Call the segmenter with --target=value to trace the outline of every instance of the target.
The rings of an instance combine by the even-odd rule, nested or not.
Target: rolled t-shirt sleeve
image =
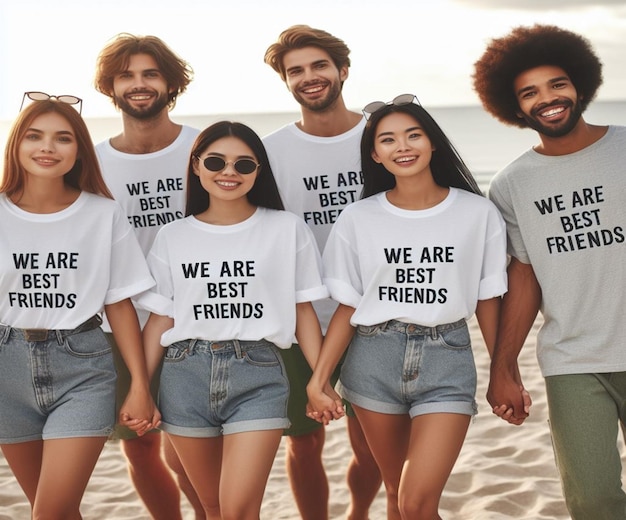
[[[110,256],[110,281],[108,290],[105,296],[104,305],[112,304],[137,295],[149,289],[155,285],[155,281],[151,275],[144,256],[136,237],[130,225],[126,220],[120,207],[118,207],[112,222],[113,227],[112,234],[112,242]]]
[[[329,297],[329,293],[322,280],[322,263],[320,254],[313,234],[309,227],[299,218],[296,227],[297,243],[296,260],[296,302],[299,303],[320,300]]]
[[[507,258],[506,250],[507,246],[506,226],[502,216],[494,204],[489,204],[492,208],[488,215],[487,227],[485,241],[483,256],[483,262],[479,289],[478,300],[484,300],[503,295],[507,290],[508,283],[506,274]]]
[[[340,217],[333,227],[326,245],[323,256],[324,282],[330,293],[332,299],[342,304],[356,308],[362,299],[363,291],[361,271],[357,253],[352,247],[346,235],[350,230],[345,218]]]
[[[167,244],[164,234],[159,232],[148,255],[147,260],[150,271],[156,282],[156,284],[152,289],[141,294],[137,300],[138,305],[144,309],[159,315],[165,316],[174,317],[174,284],[167,254]]]

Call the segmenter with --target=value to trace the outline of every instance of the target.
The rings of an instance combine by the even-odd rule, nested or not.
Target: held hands
[[[532,406],[532,401],[530,395],[522,385],[519,389],[521,393],[523,402],[524,416],[520,418],[514,415],[514,409],[511,407],[507,408],[507,405],[494,406],[492,411],[497,416],[511,424],[517,425],[521,425],[529,414],[531,404]]]
[[[149,391],[141,390],[134,390],[131,386],[131,390],[125,400],[120,410],[118,421],[120,425],[125,426],[137,433],[138,436],[142,436],[150,430],[158,427],[161,422],[161,415],[155,404]]]
[[[530,409],[532,402],[530,395],[526,390],[521,382],[516,382],[514,378],[503,374],[496,376],[492,375],[487,394],[487,400],[491,404],[493,413],[502,419],[514,425],[521,425],[529,415]]]
[[[307,391],[309,402],[307,403],[306,412],[307,417],[327,426],[331,420],[339,419],[345,415],[345,411],[343,405],[341,396],[335,391],[328,382],[322,390],[307,386]]]

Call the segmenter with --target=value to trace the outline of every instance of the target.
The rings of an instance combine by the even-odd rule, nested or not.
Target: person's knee
[[[352,441],[351,445],[354,455],[360,464],[367,464],[371,463],[375,465],[374,459],[369,447],[367,443],[353,442]]]
[[[312,432],[302,435],[287,437],[287,451],[289,456],[301,460],[321,457],[322,452],[325,440],[325,432],[324,428],[320,428]]]
[[[244,500],[238,500],[232,501],[223,501],[220,505],[219,512],[221,516],[215,517],[221,520],[240,520],[243,518],[258,518],[259,510],[262,505],[255,503],[251,503]]]
[[[57,520],[63,518],[68,518],[70,513],[64,510],[62,511],[55,511],[45,510],[43,511],[35,509],[32,513],[32,520]]]
[[[376,461],[368,446],[358,445],[352,445],[353,457],[352,465],[357,467],[374,475],[379,475],[380,472]]]
[[[223,519],[224,517],[222,515],[220,505],[219,503],[205,503],[200,500],[200,503],[203,509],[203,511],[207,518],[218,518]],[[197,519],[198,512],[196,512],[196,517]]]
[[[121,441],[124,454],[132,466],[145,466],[150,465],[161,458],[160,448],[161,446],[159,434],[150,434],[132,439],[126,439]]]
[[[430,497],[430,496],[418,493],[400,493],[398,497],[398,506],[402,519],[431,518],[436,518],[438,509],[438,497]]]
[[[55,499],[57,500],[39,500],[35,502],[32,513],[31,520],[56,520],[68,518],[76,518],[79,513],[79,501],[76,503]]]

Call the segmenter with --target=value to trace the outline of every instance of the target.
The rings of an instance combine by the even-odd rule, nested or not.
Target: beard
[[[296,101],[303,107],[312,112],[323,112],[333,107],[337,100],[341,96],[342,87],[341,83],[335,82],[331,82],[326,96],[320,99],[313,101],[309,101],[303,98],[297,91],[293,91],[292,94]]]
[[[149,106],[138,108],[134,107],[122,97],[115,96],[114,99],[115,103],[120,110],[126,114],[136,119],[143,120],[151,119],[160,114],[162,110],[168,106],[169,99],[167,95],[159,94]],[[133,94],[140,94],[143,92],[139,91],[137,92],[133,92]]]
[[[555,138],[563,137],[571,132],[575,127],[579,121],[582,115],[582,109],[579,99],[575,103],[568,99],[561,99],[553,102],[538,109],[533,110],[530,115],[523,113],[522,116],[530,128],[545,136]],[[546,125],[540,121],[538,113],[552,106],[564,106],[570,109],[569,117],[564,121],[556,125]]]

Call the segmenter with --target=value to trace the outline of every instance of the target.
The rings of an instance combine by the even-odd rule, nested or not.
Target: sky
[[[479,104],[471,85],[472,64],[480,57],[490,39],[508,33],[514,26],[550,23],[582,34],[591,41],[604,64],[604,84],[599,91],[597,100],[626,100],[626,68],[623,61],[626,38],[626,1],[582,0],[359,0],[172,0],[105,0],[97,2],[81,0],[0,0],[0,120],[12,120],[19,110],[23,92],[33,90],[56,94],[73,94],[82,97],[84,117],[117,117],[117,112],[108,99],[93,88],[94,61],[103,45],[120,32],[157,35],[194,68],[194,80],[178,101],[173,113],[187,115],[274,112],[297,112],[298,106],[276,73],[262,61],[265,50],[287,26],[304,23],[325,30],[343,39],[350,46],[352,65],[343,91],[347,106],[356,110],[373,100],[387,101],[402,93],[415,93],[425,107]]]

